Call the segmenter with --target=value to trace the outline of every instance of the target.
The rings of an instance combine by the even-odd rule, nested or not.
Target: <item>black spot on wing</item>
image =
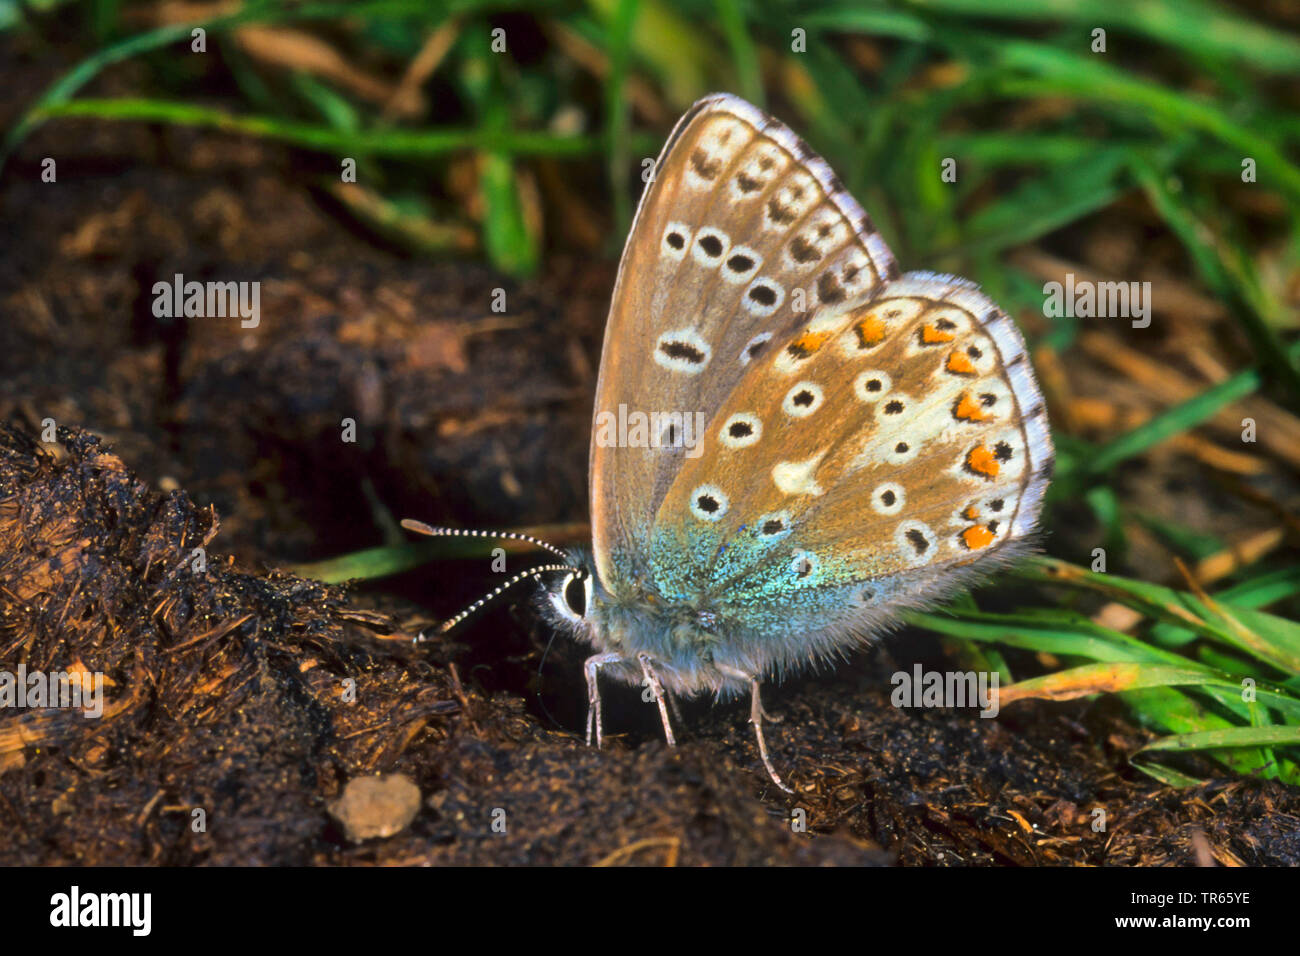
[[[709,180],[715,179],[722,170],[722,162],[718,159],[710,159],[705,151],[701,148],[696,148],[692,153],[689,160],[692,168],[700,177]]]
[[[704,352],[690,343],[670,340],[662,343],[659,348],[662,353],[669,358],[685,360],[693,364],[700,364],[704,362],[706,357]]]
[[[802,236],[797,236],[790,242],[790,254],[795,261],[801,263],[807,263],[819,260],[822,256],[817,247]]]
[[[768,215],[773,222],[779,225],[787,225],[795,221],[797,217],[797,213],[795,209],[782,203],[775,197],[770,199],[767,205]]]
[[[825,273],[819,277],[817,284],[817,292],[819,300],[824,304],[831,305],[843,301],[846,297],[846,293],[838,279],[830,273]]]
[[[702,251],[710,258],[715,258],[721,255],[723,248],[721,240],[715,235],[710,234],[700,237],[697,243]]]

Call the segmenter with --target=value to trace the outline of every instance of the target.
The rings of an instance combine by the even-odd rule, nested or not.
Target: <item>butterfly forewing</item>
[[[655,519],[655,574],[667,587],[730,607],[740,621],[768,631],[801,626],[800,604],[824,627],[863,608],[912,603],[934,595],[933,580],[960,581],[936,572],[977,563],[1031,534],[1049,477],[1053,455],[1043,402],[1030,372],[1022,338],[1010,319],[967,280],[917,272],[859,300],[811,318],[751,367],[716,413],[700,457],[684,462]],[[785,608],[785,617],[769,620],[771,607]]]
[[[661,155],[641,203],[623,255],[605,337],[591,455],[591,496],[595,558],[602,581],[615,594],[649,570],[653,517],[682,467],[699,464],[699,426],[712,421],[744,377],[752,379],[793,331],[870,293],[898,274],[891,255],[858,204],[846,194],[826,164],[786,127],[735,97],[720,95],[701,100],[680,122]]]

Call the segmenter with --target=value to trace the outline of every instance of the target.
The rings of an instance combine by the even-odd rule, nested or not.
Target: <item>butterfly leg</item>
[[[672,719],[678,725],[684,724],[684,720],[677,700],[676,696],[669,692],[665,692],[665,695]]]
[[[594,732],[594,744],[599,750],[602,740],[602,728],[600,698],[598,682],[599,669],[604,665],[622,660],[621,655],[614,653],[603,653],[587,658],[584,665],[588,688],[589,706],[587,718],[587,746],[593,746],[593,730]]]
[[[638,655],[646,680],[652,690],[659,709],[667,744],[671,747],[675,746],[675,740],[665,700],[665,694],[660,681],[651,669],[649,656],[643,653]]]
[[[766,714],[761,702],[759,679],[732,668],[718,668],[727,676],[748,682],[751,689],[751,711],[749,721],[753,726],[761,759],[771,779],[781,789],[788,793],[795,792],[783,782],[772,764],[767,748],[762,728],[762,721]]]

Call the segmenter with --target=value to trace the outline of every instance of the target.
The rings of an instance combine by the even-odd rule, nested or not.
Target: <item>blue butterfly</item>
[[[772,780],[786,790],[764,742],[760,682],[835,657],[892,625],[902,609],[931,605],[1015,556],[1030,544],[1054,461],[1046,411],[1022,339],[1012,320],[966,279],[922,272],[903,275],[870,220],[822,159],[784,125],[735,96],[718,94],[697,102],[672,131],[640,203],[620,264],[602,353],[591,448],[590,489],[593,549],[569,554],[537,541],[565,560],[521,573],[443,626],[449,627],[518,580],[563,571],[544,602],[554,622],[594,650],[584,667],[589,691],[588,743],[601,744],[600,677],[651,688],[670,744],[674,743],[666,695],[749,693],[759,755]],[[459,533],[406,522],[424,534]]]

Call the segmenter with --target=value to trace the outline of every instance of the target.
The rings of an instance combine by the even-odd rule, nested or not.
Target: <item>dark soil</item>
[[[1206,848],[1219,863],[1300,865],[1300,793],[1272,782],[1224,780],[1188,792],[1161,788],[1126,763],[1146,738],[1115,703],[1016,704],[997,718],[890,706],[888,673],[942,656],[942,649],[906,631],[833,673],[768,690],[773,757],[799,795],[782,794],[762,774],[740,703],[688,705],[677,750],[659,743],[656,717],[632,691],[608,693],[609,747],[594,753],[579,740],[585,697],[577,648],[549,644],[522,594],[443,639],[415,647],[410,638],[495,582],[480,563],[444,563],[351,590],[307,581],[274,568],[395,541],[397,517],[485,528],[584,521],[589,413],[612,266],[554,259],[544,280],[515,285],[472,263],[435,266],[402,258],[336,215],[287,152],[220,135],[64,122],[40,131],[6,169],[0,192],[7,244],[0,262],[0,420],[14,423],[0,432],[0,669],[101,670],[111,681],[102,720],[56,710],[0,714],[0,862],[139,864],[494,863],[1189,864]],[[403,833],[359,846],[348,842],[325,808],[352,777],[400,772],[420,786],[425,806]],[[179,272],[189,279],[262,280],[262,325],[250,331],[229,320],[155,319],[150,288]],[[58,186],[39,182],[39,157],[59,156]],[[343,418],[356,420],[357,442],[340,441]],[[489,308],[498,287],[510,303],[504,315]],[[50,418],[57,441],[38,442]]]

